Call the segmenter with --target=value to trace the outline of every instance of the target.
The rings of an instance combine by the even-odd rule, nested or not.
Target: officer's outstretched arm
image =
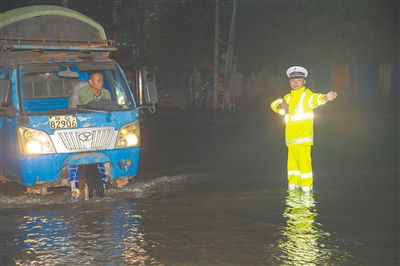
[[[313,93],[309,96],[308,103],[309,107],[313,109],[324,104],[328,101],[325,94]]]
[[[309,106],[313,109],[328,102],[333,100],[337,97],[337,93],[332,91],[330,91],[330,92],[326,94],[312,93],[311,94],[308,101]]]
[[[326,94],[326,99],[329,101],[334,101],[332,100],[336,99],[337,95],[337,92],[333,91],[331,91]]]

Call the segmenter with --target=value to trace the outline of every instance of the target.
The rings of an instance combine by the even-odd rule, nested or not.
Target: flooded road
[[[286,153],[283,122],[269,111],[228,115],[216,115],[173,113],[159,113],[152,117],[146,117],[142,125],[143,148],[141,154],[140,176],[121,190],[113,189],[108,191],[105,198],[76,203],[70,201],[69,190],[57,189],[55,194],[44,197],[24,195],[22,188],[12,184],[2,184],[0,198],[1,265],[195,265],[399,265],[399,155],[398,114],[382,114],[361,109],[349,113],[333,104],[318,110],[315,120],[315,144],[313,150],[314,193],[307,194],[286,191]]]

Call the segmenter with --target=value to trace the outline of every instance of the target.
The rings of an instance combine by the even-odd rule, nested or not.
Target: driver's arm
[[[101,94],[101,98],[104,99],[111,100],[111,95],[109,91],[107,89],[103,88],[102,87]]]
[[[91,101],[93,100],[93,96],[92,96],[90,91],[89,86],[85,86],[81,88],[78,93],[79,104],[81,105],[86,104]]]

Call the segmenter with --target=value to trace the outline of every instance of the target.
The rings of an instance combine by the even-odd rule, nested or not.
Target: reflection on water
[[[140,265],[159,264],[145,251],[149,245],[155,246],[156,244],[147,242],[141,228],[140,222],[141,216],[136,214],[134,204],[129,202],[124,204],[118,203],[81,205],[76,208],[54,211],[46,210],[26,211],[23,216],[18,227],[19,236],[14,237],[13,247],[10,247],[10,252],[17,254],[10,254],[14,259],[12,264],[21,265],[53,265],[57,264],[70,265],[93,264],[107,265],[111,264],[118,265]]]
[[[283,265],[328,265],[331,260],[333,249],[325,244],[329,233],[324,231],[321,224],[317,223],[315,220],[318,215],[314,198],[313,193],[304,193],[299,190],[289,190],[286,199],[286,208],[283,215],[286,221],[285,225],[281,230],[281,238],[278,242],[279,255],[275,258]]]
[[[56,211],[49,212],[44,215],[39,212],[30,211],[25,213],[22,219],[22,223],[18,227],[20,233],[19,242],[20,247],[25,253],[25,260],[17,259],[15,262],[16,265],[43,264],[47,262],[55,262],[58,253],[61,252],[61,246],[64,241],[63,236],[65,228],[65,220],[56,218],[61,213]]]

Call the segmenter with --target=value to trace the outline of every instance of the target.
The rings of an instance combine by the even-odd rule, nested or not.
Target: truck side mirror
[[[143,93],[144,99],[146,104],[151,105],[153,105],[157,103],[158,102],[157,89],[154,82],[147,82],[147,84],[145,84]]]
[[[139,106],[139,109],[146,109],[152,114],[156,113],[156,107],[155,105],[158,101],[157,92],[155,88],[156,87],[148,86],[144,86],[143,94],[144,98],[145,105]]]
[[[10,80],[6,79],[1,79],[0,82],[0,106],[5,107],[9,106],[11,103],[11,84]]]
[[[6,116],[10,118],[15,117],[16,113],[16,109],[11,105],[11,81],[7,79],[0,79],[0,113],[5,114]]]

